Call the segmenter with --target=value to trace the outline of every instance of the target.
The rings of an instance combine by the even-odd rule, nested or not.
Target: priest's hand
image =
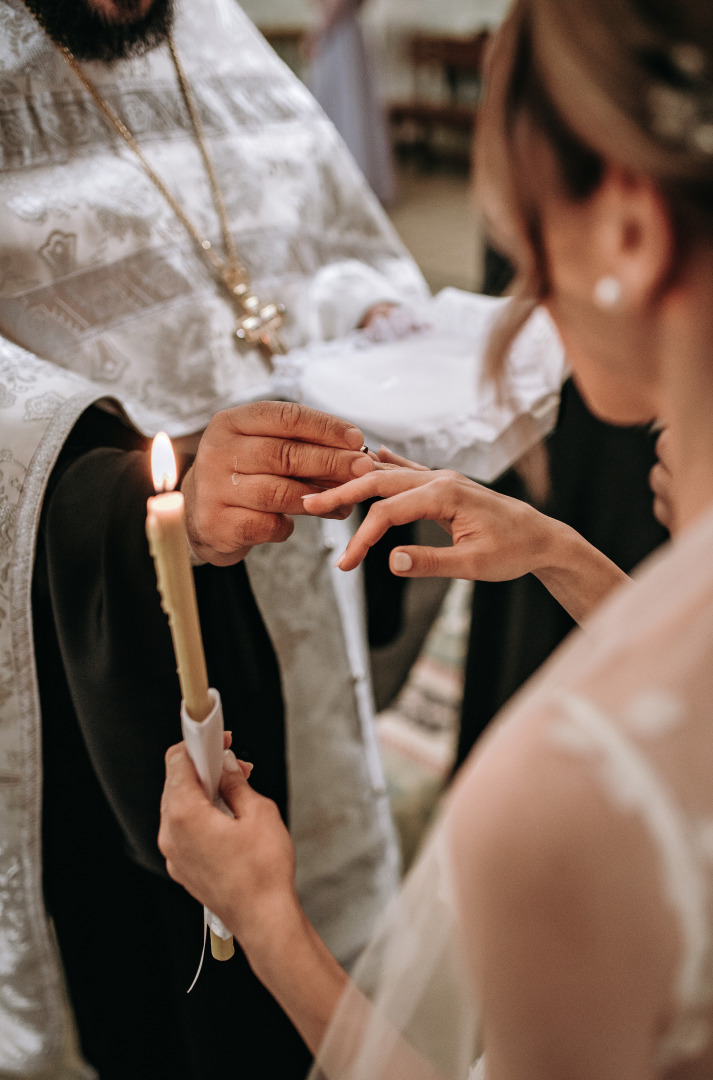
[[[290,515],[305,513],[301,496],[328,488],[371,471],[375,466],[371,456],[362,452],[363,434],[356,426],[328,414],[293,403],[264,401],[225,410],[215,415],[201,439],[195,460],[180,486],[186,500],[186,523],[191,550],[200,560],[217,565],[231,565],[240,561],[255,544],[285,541],[295,527]],[[346,517],[351,508],[337,507],[328,516]]]
[[[435,520],[452,536],[452,546],[434,547],[414,545],[396,547],[390,552],[390,570],[401,577],[446,577],[486,581],[507,581],[533,572],[576,621],[582,621],[617,586],[629,579],[618,567],[570,527],[537,511],[531,504],[499,494],[453,471],[429,471],[380,450],[381,468],[340,487],[307,496],[303,501],[308,512],[324,515],[340,505],[376,498],[337,564],[343,571],[354,569],[390,527],[422,519]]]

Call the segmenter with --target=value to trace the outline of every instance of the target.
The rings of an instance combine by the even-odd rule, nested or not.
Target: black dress
[[[238,1075],[255,1080],[304,1077],[311,1057],[290,1022],[255,978],[240,951],[224,964],[207,957],[197,986],[187,994],[200,957],[203,909],[167,876],[156,842],[165,749],[180,738],[180,693],[167,619],[162,611],[145,534],[146,499],[152,493],[146,442],[94,407],[80,419],[55,468],[43,507],[33,585],[33,615],[43,723],[44,794],[43,863],[46,902],[55,926],[84,1054],[104,1080],[157,1080],[213,1080]],[[286,814],[287,790],[283,704],[277,660],[241,564],[231,568],[200,567],[195,573],[210,682],[221,691],[226,727],[233,730],[236,753],[256,764],[251,782]]]
[[[545,511],[569,524],[628,573],[669,535],[654,519],[647,475],[655,460],[654,436],[648,428],[612,426],[595,418],[586,407],[571,379],[564,384],[556,427],[547,444],[551,481],[551,501]],[[511,582],[497,583],[478,582],[474,588],[471,626],[466,663],[465,683],[456,767],[460,765],[481,733],[502,706],[537,669],[574,626],[573,621],[534,576],[528,575]],[[504,494],[526,499],[526,493],[517,475],[511,470],[494,486]]]

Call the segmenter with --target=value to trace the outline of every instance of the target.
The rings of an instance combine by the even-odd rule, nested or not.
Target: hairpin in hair
[[[705,52],[695,44],[680,42],[671,47],[666,53],[646,58],[654,80],[649,89],[648,98],[652,130],[661,138],[707,155],[713,155],[713,83],[709,76]]]

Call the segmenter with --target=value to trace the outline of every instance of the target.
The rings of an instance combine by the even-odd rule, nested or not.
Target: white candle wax
[[[193,572],[190,562],[184,515],[184,498],[180,492],[170,491],[148,499],[146,529],[151,552],[154,559],[163,608],[169,619],[182,695],[187,713],[193,720],[202,721],[211,712],[212,704],[208,691],[208,679],[200,629]]]

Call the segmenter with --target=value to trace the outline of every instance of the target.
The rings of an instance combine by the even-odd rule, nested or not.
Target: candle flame
[[[177,477],[177,471],[175,457],[170,439],[165,432],[159,432],[153,440],[151,458],[152,471],[154,487],[157,493],[170,491],[175,488]]]

